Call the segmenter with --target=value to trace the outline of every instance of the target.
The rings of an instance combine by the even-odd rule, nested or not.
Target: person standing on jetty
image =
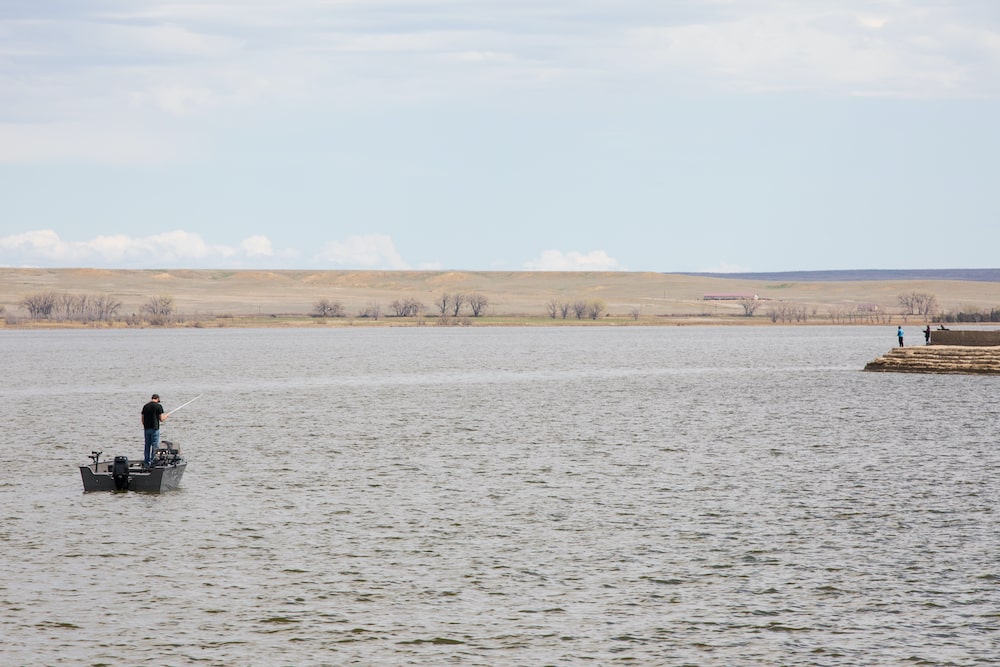
[[[929,324],[927,324],[925,330],[924,329],[925,341],[925,345],[929,345],[930,343],[931,332],[931,328]]]
[[[904,346],[904,333],[901,327],[902,326],[899,326],[897,331],[897,335],[899,344],[899,348]]]
[[[145,445],[144,450],[144,466],[149,467],[159,446],[160,435],[159,431],[160,423],[166,421],[168,416],[160,403],[160,397],[155,392],[148,403],[144,405],[141,411],[141,419],[144,430]]]

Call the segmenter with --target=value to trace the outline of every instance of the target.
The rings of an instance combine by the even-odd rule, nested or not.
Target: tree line
[[[69,322],[110,322],[121,319],[122,302],[109,295],[94,295],[47,292],[27,296],[19,302],[19,306],[27,312],[29,319]],[[144,322],[160,325],[168,323],[173,315],[173,298],[168,296],[151,297],[139,310],[145,319],[132,315],[124,319],[131,324],[138,324]]]
[[[31,295],[22,299],[18,306],[27,311],[29,318],[36,320],[78,321],[82,322],[110,321],[117,317],[122,306],[121,302],[108,295],[77,295],[65,293],[49,292]]]
[[[929,316],[937,309],[937,302],[935,294],[916,292],[898,295],[897,299],[901,309],[901,314],[906,315],[922,315]]]
[[[70,294],[53,291],[28,295],[17,304],[33,320],[41,320],[85,323],[123,321],[130,325],[167,325],[176,319],[174,300],[169,296],[150,297],[140,306],[138,314],[122,315],[122,302],[109,295]],[[984,309],[973,308],[957,312],[939,311],[936,295],[923,292],[912,292],[898,295],[899,314],[946,322],[1000,322],[1000,308]],[[441,294],[433,304],[439,323],[450,323],[454,319],[482,317],[492,303],[489,298],[479,293],[454,292]],[[553,298],[545,303],[546,314],[552,319],[596,320],[606,314],[606,304],[600,300],[565,300]],[[392,300],[386,312],[380,302],[371,302],[360,308],[356,317],[377,320],[383,317],[414,318],[424,315],[428,309],[425,304],[414,298]],[[873,305],[865,309],[830,308],[828,315],[834,323],[883,323],[892,320],[891,310]],[[772,322],[804,322],[818,315],[815,308],[809,312],[805,306],[773,301],[767,308],[767,315]],[[324,298],[314,303],[310,316],[320,318],[348,318],[348,312],[341,302]],[[747,317],[753,317],[763,299],[746,299],[740,302]],[[635,307],[629,312],[634,319],[639,319],[642,309]],[[13,314],[6,314],[9,321]]]
[[[867,308],[860,306],[854,309],[839,307],[831,307],[828,312],[829,318],[835,323],[864,323],[886,323],[892,320],[892,312],[876,304],[869,304]],[[896,295],[899,306],[899,314],[905,317],[914,315],[923,317],[927,320],[934,319],[937,303],[935,294],[920,292]],[[781,303],[768,307],[767,314],[772,322],[805,322],[810,316],[805,306],[799,306]],[[754,311],[749,309],[744,305],[746,316],[752,316]],[[815,308],[810,315],[816,315]]]
[[[952,323],[978,323],[987,322],[991,323],[1000,322],[1000,308],[993,308],[988,311],[984,310],[974,309],[967,311],[952,312],[940,314],[937,320]]]
[[[434,304],[441,318],[448,318],[469,315],[480,318],[491,303],[487,296],[477,293],[458,293],[443,293]],[[394,300],[389,306],[393,317],[403,318],[420,316],[426,312],[427,308],[421,301],[411,298]],[[317,318],[340,317],[348,317],[347,311],[341,302],[324,298],[315,303],[310,315]],[[383,316],[382,305],[376,301],[362,307],[358,313],[358,318],[379,319]]]
[[[606,303],[600,300],[581,300],[567,301],[556,299],[550,299],[545,305],[548,316],[552,319],[568,319],[571,314],[577,320],[590,319],[595,320],[603,315],[606,310]],[[632,311],[634,318],[636,311]]]

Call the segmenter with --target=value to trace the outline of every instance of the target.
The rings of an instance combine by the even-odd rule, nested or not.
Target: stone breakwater
[[[1000,375],[1000,346],[933,345],[925,346],[897,347],[865,365],[865,371],[955,374],[981,374]]]

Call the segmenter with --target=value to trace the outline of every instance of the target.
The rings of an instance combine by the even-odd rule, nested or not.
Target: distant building
[[[867,303],[857,305],[857,312],[876,312],[880,310],[879,306],[877,304]]]
[[[751,294],[729,293],[717,293],[713,294],[706,294],[703,296],[703,300],[717,300],[730,301],[734,300],[738,301],[747,300],[758,300],[761,298],[755,293]]]

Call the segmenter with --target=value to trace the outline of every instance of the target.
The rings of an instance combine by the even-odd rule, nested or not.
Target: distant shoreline
[[[62,300],[108,298],[116,304],[114,323],[99,326],[143,326],[143,311],[152,299],[166,298],[172,305],[171,317],[157,326],[205,327],[400,326],[609,326],[769,325],[780,324],[912,325],[926,321],[923,315],[903,314],[905,296],[915,294],[933,296],[933,315],[1000,312],[1000,269],[860,272],[852,271],[788,272],[761,274],[691,274],[644,272],[346,271],[25,269],[0,268],[0,318],[8,328],[87,328],[95,324],[59,322],[56,309],[49,320],[29,321],[28,298],[51,294]],[[487,305],[474,317],[467,300],[457,315],[442,306],[442,301],[459,295],[481,297]],[[598,320],[580,319],[572,312],[551,317],[552,311],[581,303],[600,305]],[[320,303],[335,305],[334,313],[344,317],[313,318]],[[395,317],[402,302],[417,303],[416,316]],[[379,314],[377,322],[363,314]]]
[[[239,316],[216,316],[199,319],[182,319],[162,324],[129,324],[123,321],[107,322],[39,321],[28,320],[13,324],[0,321],[0,331],[30,330],[35,331],[86,330],[194,329],[348,329],[469,327],[486,328],[528,328],[653,327],[657,328],[680,327],[814,327],[825,326],[848,327],[877,327],[893,329],[893,341],[896,326],[913,330],[907,332],[907,340],[915,340],[919,334],[922,346],[922,329],[928,323],[911,318],[905,322],[901,317],[889,322],[835,322],[819,318],[797,322],[774,322],[765,317],[653,317],[637,320],[621,317],[604,317],[596,320],[556,319],[545,317],[512,317],[450,318],[444,321],[434,316],[419,318],[383,317],[376,320],[357,317],[337,318],[315,318],[307,316],[291,315],[271,317]],[[1000,323],[970,323],[961,325],[962,328],[992,328],[1000,330]]]
[[[753,279],[765,281],[798,281],[811,282],[852,281],[869,281],[890,280],[894,281],[931,280],[948,280],[986,282],[1000,282],[1000,269],[984,268],[980,269],[913,269],[828,270],[768,272],[744,272],[724,273],[702,272],[679,272],[678,275],[701,277],[740,279]]]

